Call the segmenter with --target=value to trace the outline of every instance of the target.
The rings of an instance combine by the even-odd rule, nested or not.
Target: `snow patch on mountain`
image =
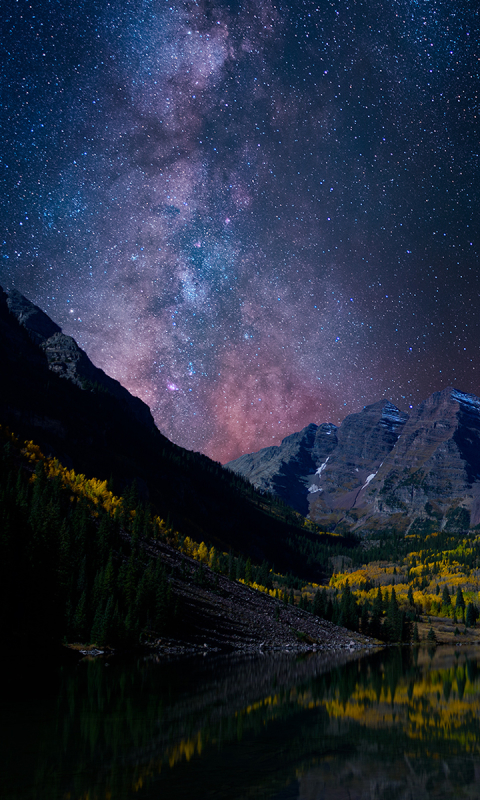
[[[328,462],[330,457],[327,457],[326,461],[322,463],[318,469],[317,469],[315,474],[318,476],[320,476],[325,468]]]
[[[404,425],[408,417],[405,413],[400,411],[396,406],[389,402],[387,402],[383,408],[382,413],[381,424],[382,424],[388,427],[393,427],[395,428],[399,425]]]
[[[452,399],[467,407],[471,409],[475,409],[476,411],[480,411],[480,398],[470,394],[464,393],[454,389],[451,393]]]

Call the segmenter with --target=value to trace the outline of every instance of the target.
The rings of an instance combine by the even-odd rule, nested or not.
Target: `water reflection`
[[[440,648],[433,652],[392,648],[344,664],[340,656],[332,663],[317,655],[301,658],[283,655],[244,658],[216,657],[162,664],[140,659],[130,663],[96,661],[55,669],[31,669],[30,664],[5,687],[2,704],[1,781],[3,798],[92,800],[124,798],[259,798],[273,800],[334,800],[369,798],[480,798],[480,667],[475,651]]]

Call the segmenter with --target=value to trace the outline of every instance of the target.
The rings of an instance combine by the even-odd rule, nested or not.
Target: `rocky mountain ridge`
[[[258,487],[278,495],[325,529],[339,531],[349,529],[365,534],[387,529],[404,532],[444,530],[463,531],[480,524],[480,399],[451,387],[433,394],[408,415],[385,399],[365,407],[361,412],[349,415],[339,427],[329,424],[311,425],[283,440],[279,447],[269,447],[230,462],[225,466],[252,481]]]
[[[82,389],[94,387],[109,393],[127,407],[141,423],[149,427],[154,427],[154,421],[149,408],[142,400],[132,395],[116,380],[107,375],[103,370],[95,366],[73,338],[63,333],[60,327],[48,317],[46,313],[16,290],[12,289],[6,294],[6,302],[10,311],[25,329],[30,337],[45,353],[50,370],[61,377],[67,378]]]
[[[163,436],[144,411],[142,403],[95,367],[71,337],[67,337],[40,309],[17,293],[0,290],[0,359],[2,378],[0,397],[1,479],[1,627],[4,640],[44,648],[68,635],[85,642],[103,635],[94,620],[107,619],[114,605],[116,623],[108,630],[114,644],[133,646],[142,626],[122,621],[139,613],[136,597],[149,604],[148,635],[153,650],[168,653],[172,647],[157,636],[175,636],[174,653],[216,649],[250,652],[261,650],[355,650],[370,645],[368,639],[316,618],[301,608],[235,581],[249,563],[273,562],[281,574],[292,573],[292,585],[284,586],[285,596],[305,580],[321,580],[325,570],[322,553],[312,562],[304,558],[305,546],[317,544],[319,536],[304,528],[301,516],[255,492],[251,485],[201,454],[183,450]],[[187,536],[232,557],[228,570],[213,559],[211,568],[185,554],[183,544]],[[47,480],[36,449],[24,445],[30,441],[39,447],[51,467],[53,457],[77,476],[59,469],[58,479]],[[117,496],[124,495],[121,510],[112,517],[112,506],[105,514],[106,482]],[[160,618],[157,608],[162,585],[167,594],[163,607],[174,619]],[[131,592],[122,595],[124,566],[131,565]],[[150,597],[144,593],[154,563],[158,585]],[[108,597],[99,598],[106,565],[110,564]],[[165,520],[156,527],[150,523],[155,514]],[[172,590],[175,604],[167,598]]]

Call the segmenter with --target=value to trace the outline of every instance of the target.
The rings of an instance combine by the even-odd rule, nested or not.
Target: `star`
[[[477,361],[480,287],[479,252],[478,54],[479,20],[472,4],[453,2],[330,5],[295,1],[280,9],[268,0],[236,5],[153,1],[149,4],[72,7],[53,23],[46,3],[31,9],[13,7],[4,27],[5,58],[2,73],[5,124],[1,132],[3,181],[0,284],[21,290],[74,337],[95,363],[149,403],[159,428],[176,443],[224,461],[280,440],[311,422],[335,422],[384,396],[404,410],[448,384],[480,395]]]

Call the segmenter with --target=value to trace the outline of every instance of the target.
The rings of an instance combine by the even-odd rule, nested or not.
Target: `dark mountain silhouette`
[[[55,323],[39,308],[28,300],[16,290],[11,290],[7,296],[7,306],[27,332],[34,343],[38,344],[46,356],[50,370],[61,377],[65,377],[83,389],[94,389],[107,392],[118,400],[121,405],[129,409],[139,421],[148,427],[154,427],[154,421],[149,408],[144,402],[130,394],[118,381],[111,378],[105,372],[94,365],[72,337],[63,334],[59,326]]]
[[[123,494],[135,480],[141,499],[183,536],[188,535],[198,542],[204,540],[224,551],[245,554],[259,564],[265,559],[279,570],[318,577],[321,571],[318,566],[307,565],[299,552],[297,539],[315,541],[315,534],[302,528],[303,520],[291,510],[256,492],[250,484],[203,455],[185,450],[169,441],[156,427],[148,407],[94,365],[71,337],[65,336],[46,314],[16,291],[6,294],[0,288],[0,359],[2,374],[0,401],[0,422],[22,438],[34,441],[46,456],[55,456],[65,466],[91,477],[112,480],[115,494]]]

